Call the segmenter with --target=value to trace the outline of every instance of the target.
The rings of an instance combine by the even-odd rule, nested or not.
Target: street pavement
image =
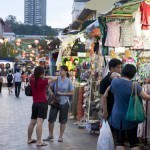
[[[64,141],[63,143],[59,143],[57,142],[59,130],[59,125],[57,122],[55,129],[55,138],[54,142],[47,142],[48,146],[39,148],[35,145],[37,144],[28,145],[27,142],[27,128],[30,121],[31,112],[32,98],[33,97],[29,97],[25,96],[24,91],[21,91],[20,98],[16,98],[13,93],[9,95],[6,87],[3,87],[2,92],[0,96],[0,150],[96,150],[96,145],[98,136],[96,135],[90,135],[89,132],[84,129],[81,129],[77,128],[77,126],[73,124],[73,121],[69,120],[67,127],[64,137]],[[43,130],[43,138],[46,138],[48,135],[47,120],[45,120]],[[36,138],[35,132],[34,130],[33,138]]]

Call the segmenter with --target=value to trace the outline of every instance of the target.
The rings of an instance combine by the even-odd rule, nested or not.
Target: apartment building
[[[46,25],[46,0],[25,0],[24,3],[24,23],[26,24],[35,25],[42,26]]]

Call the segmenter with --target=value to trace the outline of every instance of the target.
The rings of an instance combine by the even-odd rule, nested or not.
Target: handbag
[[[126,114],[126,118],[125,118],[126,120],[131,122],[140,123],[144,121],[145,119],[145,114],[143,105],[142,100],[140,96],[138,96],[137,91],[137,85],[136,83],[132,83],[132,91],[129,102],[128,109]]]
[[[30,84],[29,83],[26,87],[25,85],[25,95],[28,96],[32,96],[32,89]]]
[[[57,95],[58,87],[58,79],[56,82],[56,90],[54,95],[54,92],[52,96],[49,92],[48,100],[47,98],[48,102],[48,105],[52,105],[51,106],[59,108],[60,107],[59,100],[59,96]],[[51,90],[50,86],[49,89]]]

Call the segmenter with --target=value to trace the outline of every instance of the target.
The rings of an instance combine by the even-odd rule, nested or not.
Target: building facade
[[[24,3],[25,1],[24,8],[25,12],[24,13],[24,22],[25,24],[34,25],[42,26],[46,25],[46,0],[25,0]]]

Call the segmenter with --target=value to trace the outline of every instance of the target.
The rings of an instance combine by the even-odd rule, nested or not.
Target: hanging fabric
[[[135,50],[142,49],[143,49],[143,41],[142,34],[141,25],[142,27],[141,22],[141,12],[139,11],[137,11],[132,14],[134,19],[135,19],[134,23],[133,24],[133,28],[134,42],[133,40],[134,45],[132,49],[137,49]]]
[[[105,46],[114,47],[120,47],[120,41],[119,43],[120,35],[120,25],[118,21],[114,21],[112,22],[108,22],[107,25],[107,36],[105,44]]]
[[[121,25],[121,35],[120,42],[122,47],[129,47],[133,46],[133,38],[134,40],[133,31],[133,23],[129,21],[124,21]]]
[[[144,1],[140,4],[141,18],[142,26],[142,30],[150,30],[150,2]]]
[[[102,48],[102,55],[104,56],[105,66],[106,64],[105,54],[106,56],[108,53],[108,48],[109,47],[105,46],[105,42],[107,34],[106,18],[100,17],[98,18],[100,30],[101,34],[102,42],[101,50]]]

